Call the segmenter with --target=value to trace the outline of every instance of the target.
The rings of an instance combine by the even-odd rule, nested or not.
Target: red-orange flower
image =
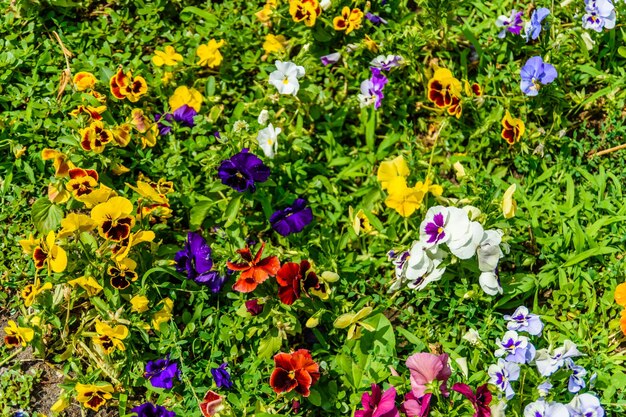
[[[223,397],[210,389],[205,395],[203,401],[199,404],[203,417],[212,417],[216,415],[220,411],[224,408],[223,403]]]
[[[266,244],[264,242],[254,257],[252,255],[249,247],[244,248],[237,251],[241,256],[245,263],[239,263],[227,262],[227,267],[233,271],[243,271],[237,281],[233,286],[233,289],[240,292],[250,292],[256,289],[257,285],[263,282],[269,277],[275,275],[280,268],[280,262],[276,256],[272,256],[261,259],[262,253]]]
[[[309,351],[305,349],[299,349],[291,354],[282,352],[275,355],[274,359],[276,367],[270,378],[270,385],[277,394],[288,392],[294,390],[307,398],[310,393],[310,387],[320,378],[319,365],[313,360]]]
[[[291,262],[283,265],[277,273],[276,278],[280,287],[278,295],[282,303],[289,305],[293,304],[296,300],[300,298],[302,289],[306,292],[311,288],[319,289],[320,285],[319,280],[313,271],[310,262],[306,260],[302,260],[299,264]]]

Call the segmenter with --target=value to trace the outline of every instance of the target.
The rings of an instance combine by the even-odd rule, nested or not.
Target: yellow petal
[[[507,189],[504,194],[502,204],[502,209],[504,217],[507,219],[514,217],[517,209],[517,204],[513,198],[513,195],[516,189],[516,184],[511,184]]]
[[[356,313],[346,313],[336,318],[336,319],[333,324],[334,327],[337,328],[341,329],[345,328],[349,326],[354,322],[355,314]]]
[[[393,180],[398,177],[407,177],[410,173],[408,166],[402,156],[399,156],[394,159],[389,161],[383,161],[380,165],[377,174],[377,178],[380,183],[383,189],[387,189],[389,183]]]

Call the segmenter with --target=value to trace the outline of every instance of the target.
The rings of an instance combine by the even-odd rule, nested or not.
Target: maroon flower
[[[470,400],[475,410],[473,417],[491,417],[491,410],[489,406],[492,399],[492,395],[488,388],[487,384],[478,387],[475,394],[468,385],[461,383],[457,383],[452,386],[452,390],[458,392]]]
[[[255,316],[259,314],[263,311],[263,304],[259,304],[259,303],[258,299],[253,299],[245,302],[245,305],[248,312],[253,316]]]
[[[288,392],[294,390],[303,396],[308,397],[310,393],[310,387],[320,378],[319,365],[313,360],[309,351],[305,349],[300,349],[290,354],[281,352],[275,355],[274,358],[276,368],[273,372],[270,378],[270,385],[277,394]]]
[[[308,294],[309,289],[320,289],[320,282],[312,268],[310,262],[306,260],[302,260],[299,264],[291,262],[285,264],[277,271],[276,278],[279,285],[279,297],[282,303],[290,305],[301,297],[302,288]]]

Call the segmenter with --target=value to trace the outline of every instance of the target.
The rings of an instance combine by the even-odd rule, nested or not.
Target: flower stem
[[[434,155],[437,145],[438,139],[442,131],[446,124],[447,120],[448,119],[444,119],[435,135],[434,140],[433,146],[431,150],[431,153],[428,166],[427,174],[425,178],[425,181],[427,181],[430,175],[431,170],[434,157]]]

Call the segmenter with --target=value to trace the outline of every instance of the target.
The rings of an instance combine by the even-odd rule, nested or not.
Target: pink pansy
[[[399,412],[395,406],[396,389],[392,386],[383,393],[381,395],[381,388],[376,384],[372,384],[371,389],[372,393],[371,395],[367,392],[363,393],[362,398],[362,405],[364,410],[359,410],[355,412],[354,417],[400,417]]]
[[[410,371],[410,378],[412,390],[416,398],[421,398],[426,392],[427,385],[436,380],[441,381],[440,389],[443,395],[448,396],[449,394],[447,390],[446,383],[451,374],[451,370],[448,364],[448,354],[435,355],[428,353],[418,353],[411,356],[407,359],[406,364]]]
[[[428,393],[419,398],[416,397],[413,391],[410,391],[405,397],[405,401],[402,405],[402,411],[409,417],[424,417],[428,416],[432,394]]]

